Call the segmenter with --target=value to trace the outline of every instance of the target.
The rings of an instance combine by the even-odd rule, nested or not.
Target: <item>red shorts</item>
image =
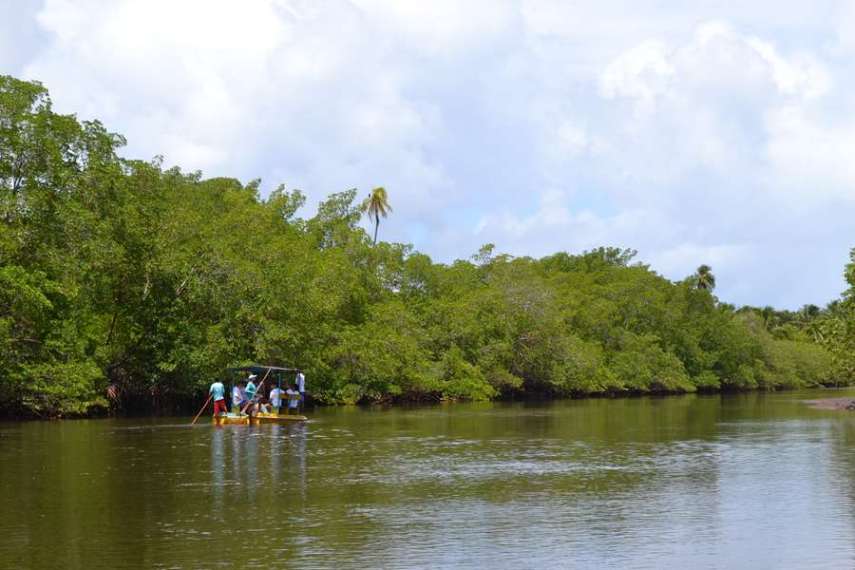
[[[220,400],[214,401],[213,415],[217,415],[221,413],[227,413],[226,403],[224,399]]]

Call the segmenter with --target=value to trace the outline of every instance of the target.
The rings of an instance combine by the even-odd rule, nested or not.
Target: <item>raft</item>
[[[258,414],[254,414],[251,419],[252,423],[256,424],[267,423],[280,423],[303,422],[308,420],[307,416],[295,414],[288,415],[271,413],[259,412]]]
[[[248,425],[250,422],[250,417],[246,414],[239,414],[227,413],[229,414],[219,415],[213,417],[213,423],[218,426],[227,425]]]

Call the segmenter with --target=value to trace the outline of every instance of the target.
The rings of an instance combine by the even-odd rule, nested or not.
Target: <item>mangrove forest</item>
[[[733,306],[716,298],[714,269],[701,264],[694,274],[674,283],[637,259],[633,250],[605,246],[583,252],[560,252],[538,259],[500,254],[490,244],[451,263],[438,263],[408,245],[383,241],[383,216],[393,216],[395,189],[347,190],[329,195],[311,215],[304,214],[305,194],[282,186],[262,196],[259,180],[247,183],[164,167],[161,160],[131,160],[118,154],[126,141],[99,122],[56,113],[43,85],[4,76],[0,78],[0,414],[11,416],[51,417],[158,410],[197,401],[224,369],[254,362],[286,363],[304,369],[312,398],[321,403],[460,400],[791,388],[849,384],[855,376],[855,258],[843,270],[849,289],[826,307],[808,305],[797,311]]]

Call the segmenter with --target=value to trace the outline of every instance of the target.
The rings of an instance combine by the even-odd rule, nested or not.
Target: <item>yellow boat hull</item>
[[[256,424],[265,423],[279,423],[302,422],[309,420],[306,416],[295,414],[287,415],[268,413],[258,413],[260,414],[253,415],[251,419],[252,423]]]
[[[218,426],[229,425],[247,425],[250,423],[250,419],[248,415],[243,414],[239,416],[235,415],[219,415],[213,417],[213,423]]]

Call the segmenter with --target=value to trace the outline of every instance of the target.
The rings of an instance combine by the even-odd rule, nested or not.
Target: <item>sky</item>
[[[669,279],[683,279],[703,263],[711,265],[719,283],[715,293],[725,302],[795,308],[807,303],[823,305],[845,290],[842,271],[855,240],[855,8],[853,1],[619,0],[413,0],[0,0],[0,73],[43,82],[50,91],[57,111],[100,121],[129,140],[123,156],[148,159],[162,154],[165,165],[248,181],[261,177],[263,195],[281,184],[302,190],[309,197],[304,217],[328,194],[356,187],[363,196],[376,185],[387,188],[394,211],[380,226],[380,239],[407,243],[443,262],[472,256],[484,243],[494,243],[498,252],[539,257],[559,251],[577,252],[603,245],[637,249],[638,259]]]

